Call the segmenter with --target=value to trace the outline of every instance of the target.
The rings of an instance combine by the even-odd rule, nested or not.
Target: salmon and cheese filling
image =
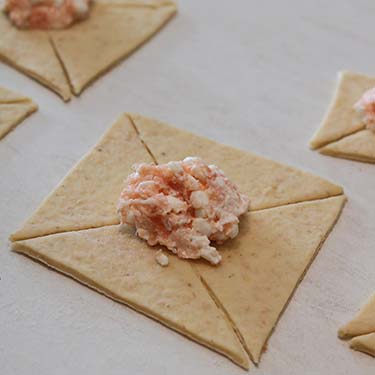
[[[362,117],[362,120],[366,126],[366,128],[375,132],[375,87],[363,93],[363,95],[355,105],[354,107],[356,111],[360,113]]]
[[[239,216],[248,211],[249,205],[248,197],[240,193],[236,185],[228,179],[220,169],[213,165],[208,165],[198,157],[189,157],[181,161],[176,161],[161,165],[147,164],[143,163],[134,167],[136,171],[128,176],[125,187],[119,199],[118,210],[122,224],[127,224],[135,227],[137,235],[146,241],[150,246],[162,245],[182,258],[194,259],[203,258],[214,264],[218,264],[222,259],[215,247],[211,245],[211,241],[220,244],[237,236],[239,229]]]
[[[75,22],[87,18],[90,10],[90,0],[5,0],[4,10],[13,24],[18,28],[27,29],[60,29],[67,28]]]

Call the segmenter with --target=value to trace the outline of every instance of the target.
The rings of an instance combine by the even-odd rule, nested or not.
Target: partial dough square
[[[354,106],[356,102],[360,99],[365,91],[375,87],[375,78],[351,72],[341,72],[338,76],[338,83],[334,97],[320,128],[314,136],[310,143],[311,149],[318,149],[323,154],[332,156],[342,158],[371,163],[375,163],[375,133],[365,129],[365,126],[361,119],[360,115],[355,111]]]
[[[149,0],[122,1],[100,0],[94,2],[91,13],[88,19],[78,23],[67,29],[55,31],[20,30],[13,26],[4,13],[0,11],[0,59],[51,89],[66,101],[70,100],[72,94],[79,95],[86,86],[130,54],[154,35],[175,14],[177,9],[175,3],[171,1]]]
[[[373,294],[368,301],[359,311],[353,319],[339,329],[338,336],[342,339],[350,339],[350,347],[351,349],[365,353],[375,357],[375,294]]]

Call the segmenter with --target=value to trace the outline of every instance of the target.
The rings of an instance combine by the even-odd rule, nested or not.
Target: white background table
[[[343,374],[374,375],[375,361],[368,356],[351,351],[345,343],[336,338],[337,327],[349,319],[375,288],[375,166],[323,156],[306,148],[308,141],[320,122],[330,100],[338,69],[348,69],[375,75],[375,5],[371,0],[297,1],[257,1],[181,0],[179,15],[149,43],[86,90],[81,97],[66,104],[48,90],[7,66],[0,65],[0,84],[31,96],[41,109],[0,142],[0,371],[1,375],[120,374],[245,374],[242,370],[226,359],[120,304],[114,302],[64,276],[9,250],[7,237],[25,220],[75,163],[97,140],[115,118],[123,111],[139,112],[231,145],[237,146],[313,172],[344,186],[349,201],[340,220],[295,295],[272,336],[259,368],[249,370],[258,375]]]

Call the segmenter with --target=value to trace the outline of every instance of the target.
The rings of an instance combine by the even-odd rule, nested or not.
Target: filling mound
[[[126,186],[122,192],[119,201],[118,210],[122,224],[127,224],[135,227],[137,235],[152,246],[159,244],[164,246],[182,258],[196,259],[203,258],[214,264],[218,264],[222,259],[215,247],[211,246],[211,241],[221,244],[228,239],[236,237],[239,231],[239,216],[247,212],[249,205],[248,197],[240,193],[236,185],[229,180],[220,169],[213,165],[208,165],[200,159],[195,157],[189,157],[181,161],[168,163],[163,165],[141,164],[135,166],[135,172],[129,175],[126,181]]]
[[[67,28],[75,22],[87,18],[90,10],[90,0],[5,0],[5,7],[4,9],[12,23],[19,28],[28,29],[60,29]]]

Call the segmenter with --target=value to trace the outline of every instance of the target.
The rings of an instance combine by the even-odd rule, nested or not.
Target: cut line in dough
[[[101,3],[92,5],[90,17],[87,22],[81,22],[69,29],[50,32],[53,44],[70,82],[74,95],[79,95],[83,89],[126,57],[148,40],[167,23],[167,21],[176,13],[176,7],[170,4],[156,7],[124,7],[120,5],[114,6],[109,3]]]

